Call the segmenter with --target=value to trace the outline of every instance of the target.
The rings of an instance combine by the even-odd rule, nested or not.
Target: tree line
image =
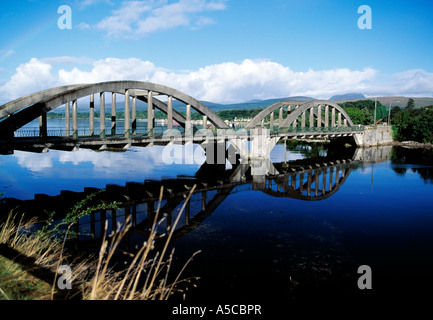
[[[416,108],[413,99],[409,99],[407,106],[403,109],[396,106],[393,110],[394,115],[391,117],[392,123],[395,129],[395,138],[400,141],[410,140],[425,143],[433,143],[433,106],[427,106],[420,108]]]

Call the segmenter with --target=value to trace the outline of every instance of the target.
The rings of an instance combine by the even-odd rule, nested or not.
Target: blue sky
[[[380,1],[354,0],[276,0],[264,1],[242,0],[147,0],[127,1],[103,0],[69,0],[60,1],[0,1],[0,103],[6,102],[21,95],[64,84],[126,79],[157,82],[174,87],[199,99],[225,103],[259,99],[303,95],[326,99],[335,94],[358,92],[371,96],[399,95],[412,96],[433,96],[433,1],[385,0]],[[360,5],[369,5],[372,12],[372,29],[359,29],[358,24]],[[71,9],[72,29],[59,29],[58,22],[62,15],[57,12],[60,5],[68,5]]]

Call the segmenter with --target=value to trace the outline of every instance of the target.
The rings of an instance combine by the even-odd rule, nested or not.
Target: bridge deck
[[[205,130],[196,130],[190,135],[186,134],[177,130],[167,130],[163,133],[150,134],[135,134],[129,133],[129,136],[124,134],[88,135],[65,136],[55,135],[48,135],[44,137],[39,136],[39,130],[35,130],[17,131],[12,141],[0,141],[1,145],[8,145],[13,149],[19,149],[32,150],[37,152],[45,149],[59,149],[72,150],[79,147],[84,148],[100,149],[109,148],[123,148],[129,146],[141,146],[164,145],[171,143],[179,144],[213,142],[224,140],[239,139],[251,140],[258,136],[268,135],[269,138],[311,139],[332,139],[340,137],[349,136],[363,132],[364,127],[343,127],[325,128],[296,128],[296,130],[285,128],[278,128],[271,131],[268,129],[265,131],[260,128],[235,130],[231,129]],[[54,134],[58,133],[58,130],[53,130]]]

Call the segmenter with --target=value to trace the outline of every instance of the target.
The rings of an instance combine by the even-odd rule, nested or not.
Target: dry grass
[[[174,249],[166,259],[166,255],[171,238],[182,213],[194,190],[195,185],[190,192],[170,231],[167,236],[161,252],[155,252],[154,246],[158,236],[156,230],[161,221],[159,219],[160,204],[158,207],[152,229],[147,240],[136,254],[131,257],[132,261],[126,270],[114,271],[113,266],[113,257],[123,237],[127,234],[130,227],[127,220],[124,230],[113,235],[109,241],[104,235],[98,258],[78,259],[65,255],[64,245],[66,241],[55,241],[50,235],[39,233],[30,236],[22,231],[37,222],[33,220],[24,223],[23,218],[16,223],[16,217],[9,215],[7,221],[0,226],[0,243],[28,258],[32,258],[32,265],[24,270],[17,267],[12,276],[16,277],[16,272],[27,273],[32,268],[43,268],[52,280],[51,288],[47,289],[46,280],[42,292],[35,292],[32,297],[40,299],[78,298],[86,300],[166,300],[176,292],[183,292],[179,285],[183,283],[190,283],[198,278],[181,279],[182,274],[186,267],[198,252],[193,255],[173,279],[169,281],[172,264]],[[58,278],[57,271],[62,264],[72,265],[72,286],[74,290],[59,290],[56,285]],[[11,299],[18,299],[20,298],[8,293],[11,289],[5,290],[4,286],[12,274],[2,278],[0,272],[0,297]],[[8,267],[0,259],[0,270]],[[163,191],[161,187],[161,200]],[[69,235],[66,231],[65,238]],[[90,275],[88,270],[93,270]],[[15,260],[10,262],[16,264]]]

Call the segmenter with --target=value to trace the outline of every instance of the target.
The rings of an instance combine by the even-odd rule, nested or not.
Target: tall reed
[[[196,281],[197,277],[182,279],[182,275],[188,265],[199,252],[194,253],[173,279],[169,281],[174,254],[174,248],[167,259],[167,251],[174,232],[182,214],[196,187],[195,185],[190,191],[164,242],[161,252],[155,252],[155,242],[160,238],[156,231],[165,218],[160,218],[160,209],[163,191],[163,187],[161,187],[158,206],[148,238],[135,255],[131,255],[131,261],[128,268],[115,272],[113,259],[121,242],[131,229],[129,218],[125,222],[125,227],[108,239],[104,233],[98,257],[84,259],[70,256],[65,251],[65,243],[69,233],[77,219],[68,219],[68,227],[65,232],[63,241],[55,240],[50,232],[40,232],[32,234],[23,231],[37,223],[34,218],[24,223],[24,218],[17,219],[16,215],[10,214],[7,219],[0,227],[0,244],[4,244],[26,256],[35,258],[34,263],[51,270],[55,275],[52,282],[50,294],[44,297],[50,299],[55,299],[59,297],[59,290],[56,285],[57,278],[57,271],[62,264],[73,264],[71,281],[74,288],[73,293],[61,296],[69,298],[78,297],[87,300],[166,300],[176,292],[183,293],[180,284],[187,284]],[[77,207],[83,208],[84,204],[82,201]],[[5,295],[0,285],[0,293]],[[92,210],[82,209],[88,213]],[[76,212],[82,217],[82,212]],[[107,221],[104,229],[107,230]]]

